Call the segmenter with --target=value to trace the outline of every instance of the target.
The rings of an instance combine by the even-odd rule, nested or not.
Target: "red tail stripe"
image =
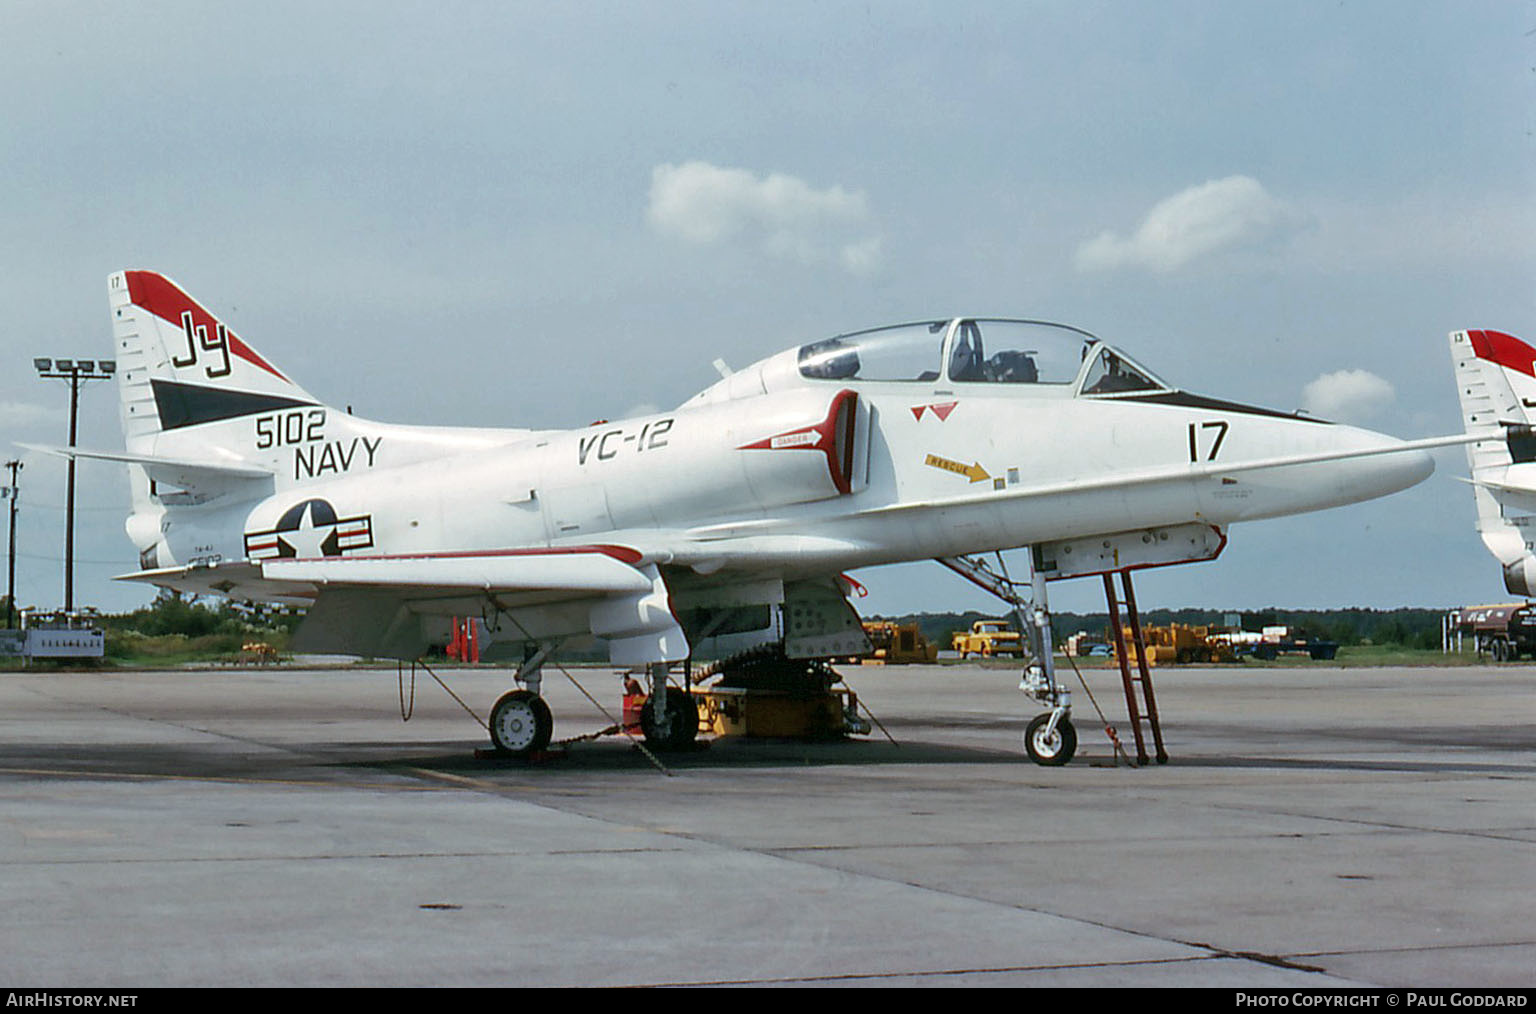
[[[191,312],[194,326],[206,327],[210,335],[214,332],[217,322],[213,316],[165,277],[150,271],[127,271],[126,275],[131,302],[179,328],[182,326],[182,313]],[[287,383],[292,382],[230,332],[226,333],[230,352]]]
[[[1494,362],[1503,367],[1521,372],[1529,376],[1536,377],[1536,349],[1515,336],[1492,330],[1468,330],[1468,335],[1476,355],[1480,358]]]

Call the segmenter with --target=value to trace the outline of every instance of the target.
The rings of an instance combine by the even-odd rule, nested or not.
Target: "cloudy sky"
[[[1057,318],[1117,342],[1172,382],[1201,393],[1354,421],[1410,438],[1459,427],[1445,334],[1456,327],[1494,327],[1536,337],[1533,154],[1536,149],[1536,5],[1521,2],[1063,3],[126,3],[8,0],[1,5],[0,203],[6,364],[0,371],[0,440],[64,442],[67,388],[31,375],[32,355],[109,356],[105,276],[142,266],[170,274],[313,393],[375,419],[484,425],[568,426],[679,403],[713,380],[716,356],[737,367],[804,339],[881,323],[964,313]],[[1429,482],[1396,497],[1320,515],[1237,527],[1222,561],[1146,574],[1138,585],[1143,606],[1441,606],[1503,598],[1497,566],[1476,541],[1461,452],[1450,450]],[[107,581],[135,564],[121,525],[126,483],[109,465],[82,465],[76,600],[124,609],[149,593]],[[63,466],[12,447],[24,462],[17,586],[23,603],[62,602]],[[864,572],[867,611],[987,607],[987,599],[932,563]],[[113,391],[99,384],[85,393],[81,444],[120,447]],[[1081,580],[1052,588],[1057,608],[1095,609],[1097,587]]]

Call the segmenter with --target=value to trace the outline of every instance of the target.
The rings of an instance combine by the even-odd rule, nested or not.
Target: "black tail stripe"
[[[282,409],[311,406],[316,403],[279,396],[154,379],[151,382],[162,429],[170,430]]]

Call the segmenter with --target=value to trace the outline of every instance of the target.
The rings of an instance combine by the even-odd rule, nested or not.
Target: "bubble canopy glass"
[[[1171,389],[1154,375],[1084,330],[1047,322],[996,318],[962,318],[949,320],[918,322],[844,334],[803,345],[797,353],[801,376],[817,380],[897,382],[951,382],[959,384],[1074,386],[1078,394],[1097,396]]]

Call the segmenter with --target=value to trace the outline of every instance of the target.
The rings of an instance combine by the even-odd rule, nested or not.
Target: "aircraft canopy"
[[[1161,380],[1091,334],[1069,326],[1031,320],[960,318],[906,324],[843,334],[801,346],[797,353],[799,373],[805,378],[844,381],[982,383],[986,384],[1071,386],[1074,393],[1095,396],[1171,389]]]

